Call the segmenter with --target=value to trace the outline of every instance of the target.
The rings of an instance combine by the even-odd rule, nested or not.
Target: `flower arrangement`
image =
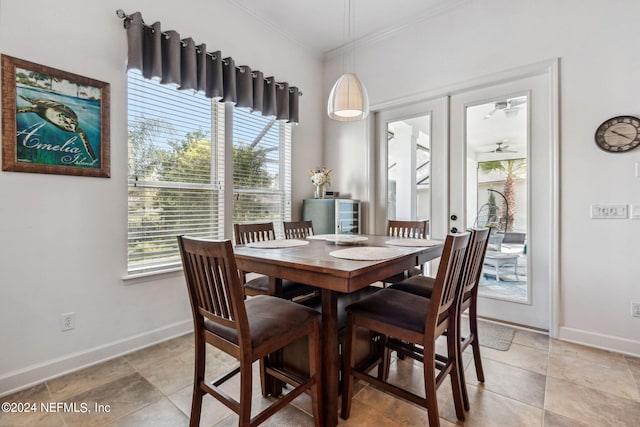
[[[325,193],[324,188],[325,185],[330,185],[330,178],[331,169],[316,167],[318,168],[309,170],[311,176],[310,180],[316,187],[314,195],[315,198],[319,198],[321,199],[325,197]]]
[[[314,185],[319,186],[326,185],[330,185],[330,181],[331,177],[330,178],[331,169],[322,168],[318,168],[314,169],[310,169],[309,172],[311,176],[311,181]]]

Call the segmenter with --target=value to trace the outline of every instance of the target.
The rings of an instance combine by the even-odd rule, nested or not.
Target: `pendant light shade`
[[[327,110],[329,118],[339,121],[352,121],[361,120],[367,117],[369,112],[369,104],[368,95],[365,87],[356,75],[354,71],[350,73],[345,71],[345,59],[343,54],[343,75],[337,80],[332,89],[329,96]],[[345,32],[348,36],[351,45],[352,69],[355,70],[355,30],[351,26],[355,27],[354,9],[352,0],[345,0]]]
[[[332,119],[340,121],[352,121],[364,119],[369,114],[369,104],[368,95],[365,87],[355,74],[348,73],[342,75],[335,83],[330,93],[328,100],[328,116]]]

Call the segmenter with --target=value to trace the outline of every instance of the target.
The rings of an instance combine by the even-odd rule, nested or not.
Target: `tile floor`
[[[640,359],[554,340],[532,332],[517,330],[510,350],[505,352],[482,347],[486,381],[483,386],[477,382],[471,356],[465,355],[466,375],[471,404],[465,424],[458,422],[450,398],[450,387],[446,381],[438,392],[441,425],[490,426],[640,426]],[[0,414],[0,426],[83,426],[130,426],[175,427],[188,425],[191,391],[193,342],[190,334],[136,352],[44,383],[24,391],[0,399],[4,402],[70,402],[78,405],[79,412],[38,412],[26,414]],[[390,396],[368,386],[360,385],[354,397],[351,417],[347,422],[339,418],[341,426],[423,426],[428,424],[426,411],[414,405]],[[277,426],[312,426],[309,397],[305,395],[267,421],[264,425]],[[237,417],[228,409],[209,397],[205,397],[201,426],[231,426],[237,424]],[[412,389],[421,388],[420,365],[405,360],[393,362],[392,380]],[[208,354],[209,377],[233,364],[229,357],[213,349]],[[254,381],[255,407],[263,407],[268,401],[260,396],[259,382]],[[82,403],[92,413],[82,413]],[[102,411],[96,411],[96,404],[101,405]]]

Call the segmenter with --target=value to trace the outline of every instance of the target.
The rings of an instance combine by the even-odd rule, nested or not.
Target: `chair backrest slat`
[[[219,263],[219,259],[208,260],[210,261],[207,270],[209,277],[208,283],[211,295],[217,297],[213,299],[214,314],[224,318],[233,319],[233,314],[224,287],[225,280],[220,275],[222,268]]]
[[[207,240],[178,236],[178,240],[183,263],[185,276],[194,318],[197,325],[200,315],[228,327],[235,327],[238,332],[239,341],[245,339],[242,334],[248,334],[248,321],[243,300],[244,294],[230,240]]]
[[[426,239],[428,235],[428,220],[406,221],[392,220],[388,220],[386,233],[388,236],[408,238],[421,238]]]
[[[283,226],[285,237],[285,239],[303,239],[314,234],[313,229],[312,221],[284,221]]]
[[[472,291],[477,285],[479,281],[490,235],[490,228],[473,229],[471,237],[467,250],[465,265],[468,265],[464,272],[462,288],[462,294],[464,295]]]
[[[239,224],[234,224],[235,243],[239,245],[260,241],[275,240],[275,233],[273,223],[269,221],[269,223]]]
[[[426,321],[426,330],[433,330],[434,326],[447,318],[445,313],[454,308],[460,294],[461,288],[462,270],[465,255],[470,236],[468,232],[462,234],[448,235],[446,239],[434,285],[433,291],[431,297],[431,304],[437,304],[437,309],[432,309],[428,310]]]

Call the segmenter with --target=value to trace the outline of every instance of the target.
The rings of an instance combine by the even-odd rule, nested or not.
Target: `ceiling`
[[[326,54],[348,43],[345,27],[347,0],[228,0],[269,27],[315,51]],[[353,0],[354,39],[358,40],[381,36],[422,20],[455,6],[465,0],[399,0],[394,2],[387,0]]]
[[[346,14],[349,0],[226,0],[244,12],[254,17],[267,27],[321,55],[331,55],[350,45],[346,32]],[[354,12],[354,41],[361,42],[379,38],[420,22],[469,2],[468,0],[352,0]],[[468,112],[469,126],[474,130],[468,139],[469,151],[484,160],[495,157],[520,157],[526,153],[526,105],[521,106],[522,113],[507,117],[503,110],[491,112],[497,105],[493,102],[470,108]],[[509,147],[506,153],[490,153],[497,147],[495,142],[502,142],[504,147]],[[484,119],[487,114],[491,115],[490,119]]]

